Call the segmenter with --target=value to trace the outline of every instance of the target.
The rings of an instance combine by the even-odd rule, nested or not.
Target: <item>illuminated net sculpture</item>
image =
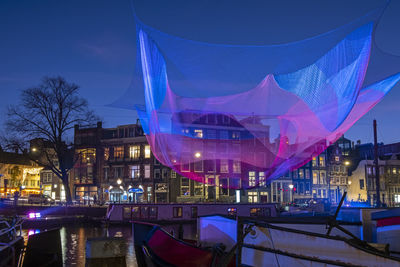
[[[182,175],[199,182],[229,188],[250,188],[264,185],[288,172],[301,166],[319,154],[334,142],[381,99],[400,79],[399,73],[362,89],[371,50],[371,37],[377,12],[372,12],[366,16],[340,28],[322,35],[302,41],[283,45],[249,46],[211,44],[187,40],[158,31],[137,20],[138,58],[145,91],[145,109],[138,108],[139,117],[152,151],[159,161]]]

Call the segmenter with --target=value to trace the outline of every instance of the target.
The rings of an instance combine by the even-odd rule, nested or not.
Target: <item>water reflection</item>
[[[102,236],[119,237],[125,238],[127,245],[127,253],[126,260],[127,266],[137,266],[136,259],[134,251],[131,226],[127,225],[128,226],[111,226],[107,229],[99,227],[77,226],[62,227],[60,230],[62,250],[63,262],[63,266],[85,266],[85,247],[87,238],[102,237]],[[27,229],[22,231],[26,243],[29,237],[29,235],[37,233],[44,230],[34,229]]]
[[[88,226],[71,226],[63,227],[60,229],[62,252],[63,262],[64,266],[85,266],[85,254],[86,240],[90,238],[107,236],[110,237],[121,237],[125,238],[127,246],[126,261],[127,266],[131,266],[136,267],[137,265],[133,244],[132,227],[129,225],[110,226],[107,228]],[[180,230],[180,225],[173,225],[163,226],[163,229],[177,237],[181,231],[183,233],[183,239],[196,239],[197,235],[196,224],[184,224]],[[39,233],[46,229],[27,229],[23,231],[25,243],[31,234]]]

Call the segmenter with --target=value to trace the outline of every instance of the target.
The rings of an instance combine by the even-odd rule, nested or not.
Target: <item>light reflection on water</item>
[[[64,266],[76,266],[81,267],[85,266],[85,250],[87,237],[88,238],[107,236],[112,237],[121,237],[125,238],[127,245],[126,262],[128,266],[137,266],[133,243],[131,226],[127,225],[128,226],[111,226],[107,229],[99,227],[79,226],[72,226],[62,227],[60,230],[63,260]],[[27,229],[23,231],[23,235],[26,243],[27,242],[28,236],[38,231],[38,229]]]
[[[85,266],[85,250],[87,238],[102,237],[102,236],[117,237],[121,237],[125,238],[127,245],[126,262],[127,266],[131,266],[136,267],[137,265],[135,253],[133,244],[132,229],[133,228],[129,225],[109,226],[108,229],[100,227],[88,226],[67,226],[60,229],[61,240],[63,260],[64,266],[76,266],[81,267]],[[183,235],[184,239],[196,239],[196,225],[183,225]],[[172,233],[177,237],[179,230],[179,225],[171,225],[163,227],[167,232]],[[26,243],[29,235],[44,230],[32,229],[23,230],[23,235]]]

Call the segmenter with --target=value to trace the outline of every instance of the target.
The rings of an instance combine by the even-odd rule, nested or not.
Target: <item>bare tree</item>
[[[89,124],[94,122],[98,119],[88,107],[88,101],[78,96],[79,85],[68,83],[63,77],[45,77],[39,86],[30,88],[22,91],[20,105],[10,106],[8,110],[8,117],[6,121],[7,138],[7,144],[21,147],[21,141],[31,140],[36,139],[35,146],[29,153],[30,157],[39,164],[52,170],[55,175],[61,179],[64,186],[67,203],[71,203],[72,199],[69,184],[69,170],[74,166],[73,157],[73,144],[67,144],[67,137],[76,124]]]

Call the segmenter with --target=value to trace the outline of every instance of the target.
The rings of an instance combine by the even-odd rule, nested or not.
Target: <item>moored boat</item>
[[[223,248],[219,246],[215,246],[211,248],[202,248],[175,238],[164,230],[158,225],[140,222],[133,222],[133,230],[135,250],[137,261],[139,267],[150,266],[192,266],[196,267],[223,266],[234,266],[235,262],[235,258],[233,256],[233,251],[226,253],[223,252]]]

